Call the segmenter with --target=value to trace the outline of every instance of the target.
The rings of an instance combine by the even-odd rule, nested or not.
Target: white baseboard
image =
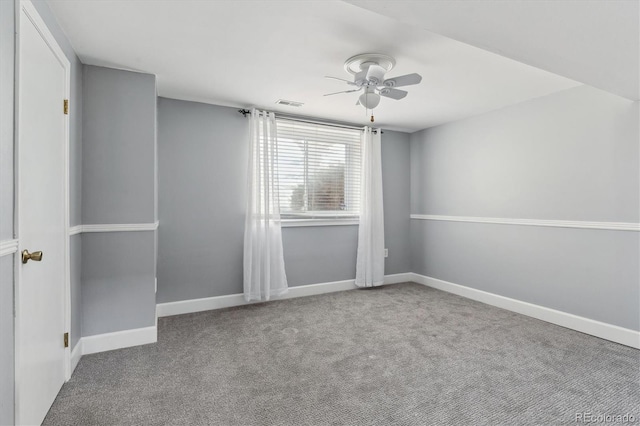
[[[157,342],[157,323],[156,326],[121,331],[90,336],[82,337],[76,344],[71,353],[70,359],[71,375],[74,372],[82,356],[95,353],[148,344]]]
[[[423,275],[412,273],[412,281],[427,286],[471,299],[558,325],[628,346],[640,349],[640,332],[586,318],[526,302],[502,296]]]
[[[218,309],[239,306],[258,302],[246,302],[244,298],[243,294],[228,295],[163,303],[157,304],[157,317],[163,317]],[[290,287],[288,293],[273,300],[280,300],[348,290],[356,289],[355,279]],[[410,273],[399,273],[385,276],[384,284],[393,284],[403,282],[412,281],[414,275]]]
[[[148,327],[128,330],[83,337],[81,340],[82,348],[82,354],[84,355],[112,350],[153,343],[157,342],[157,326]]]
[[[74,372],[81,358],[82,354],[82,339],[80,339],[76,344],[72,351],[71,352],[71,375]]]
[[[390,284],[409,282],[413,281],[413,275],[415,274],[408,272],[404,273],[402,273],[387,275],[385,275],[384,282],[385,285]]]

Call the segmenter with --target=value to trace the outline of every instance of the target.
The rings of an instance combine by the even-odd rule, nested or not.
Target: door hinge
[[[65,348],[69,347],[69,333],[67,332],[65,333],[63,338],[64,342],[64,346]]]
[[[65,115],[68,115],[69,113],[69,100],[67,99],[65,99],[63,105],[63,110]]]

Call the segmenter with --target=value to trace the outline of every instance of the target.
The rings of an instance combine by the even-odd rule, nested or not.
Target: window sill
[[[359,225],[359,219],[325,219],[316,218],[312,219],[281,219],[281,227],[299,227],[322,226],[343,226],[347,225],[350,226]]]

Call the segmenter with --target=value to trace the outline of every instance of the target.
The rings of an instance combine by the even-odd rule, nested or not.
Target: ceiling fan
[[[345,63],[345,70],[353,75],[353,81],[336,77],[326,76],[324,77],[345,82],[350,86],[354,86],[353,89],[326,94],[323,96],[328,96],[345,93],[350,93],[363,91],[355,105],[361,105],[368,109],[374,109],[380,102],[381,97],[385,97],[397,100],[404,98],[409,92],[395,88],[418,84],[423,79],[419,74],[415,73],[389,78],[385,78],[385,74],[391,70],[395,65],[395,59],[388,55],[373,53],[367,53],[354,56],[348,59]]]

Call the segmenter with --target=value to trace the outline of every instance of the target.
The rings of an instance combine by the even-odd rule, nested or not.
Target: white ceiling
[[[633,100],[640,99],[639,81],[640,77],[640,0],[557,0],[550,1],[530,0],[509,1],[499,0],[484,0],[480,1],[452,0],[411,1],[403,0],[345,0],[351,3],[403,22],[417,26],[557,74],[561,75]]]
[[[157,74],[159,96],[239,107],[253,106],[300,115],[364,124],[369,122],[364,109],[355,105],[359,93],[322,97],[324,93],[346,89],[346,84],[322,78],[326,75],[350,78],[343,68],[343,61],[353,55],[366,52],[379,52],[395,56],[398,65],[386,77],[416,72],[423,76],[422,84],[408,87],[409,95],[401,101],[383,98],[375,112],[376,125],[393,130],[413,131],[478,114],[579,85],[574,81],[364,9],[342,1],[182,1],[170,0],[122,1],[48,0],[49,4],[83,63],[135,70]],[[305,103],[301,108],[277,106],[273,103],[280,98]]]

